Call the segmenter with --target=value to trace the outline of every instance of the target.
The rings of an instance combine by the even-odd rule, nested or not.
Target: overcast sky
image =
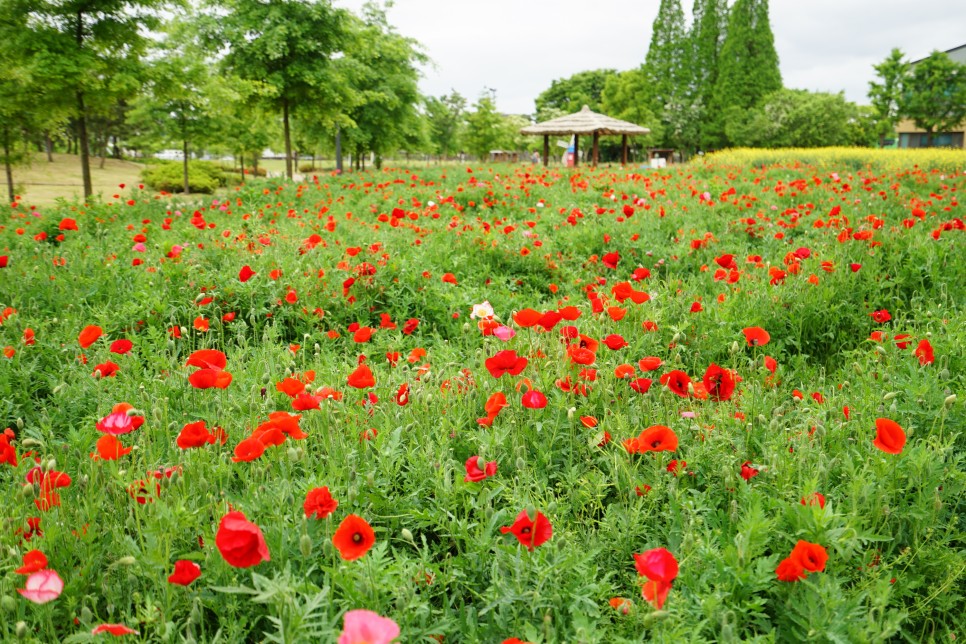
[[[456,90],[473,103],[487,87],[496,91],[498,110],[507,113],[532,114],[535,110],[534,99],[554,81],[588,69],[612,68],[620,71],[638,66],[644,61],[659,0],[398,0],[388,11],[389,22],[402,34],[417,39],[434,63],[426,67],[420,85],[423,94],[437,96]],[[844,91],[848,100],[867,104],[868,83],[874,78],[873,65],[883,60],[895,46],[914,61],[937,49],[943,51],[966,44],[966,0],[771,0],[770,17],[785,87],[830,92]],[[358,11],[364,0],[335,0],[335,4]],[[692,0],[681,0],[689,21]]]

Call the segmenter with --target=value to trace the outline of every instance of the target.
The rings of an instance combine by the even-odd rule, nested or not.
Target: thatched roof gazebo
[[[648,128],[591,111],[585,104],[581,111],[574,114],[564,116],[523,128],[519,131],[525,135],[544,135],[543,164],[547,167],[549,156],[549,136],[574,136],[574,165],[578,165],[579,149],[578,139],[582,135],[593,135],[592,162],[596,166],[598,159],[598,140],[600,135],[622,135],[622,164],[627,165],[628,136],[645,135],[651,133]]]

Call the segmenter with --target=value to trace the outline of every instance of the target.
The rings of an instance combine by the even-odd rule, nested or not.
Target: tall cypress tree
[[[652,37],[646,56],[644,68],[649,83],[653,91],[652,108],[656,114],[662,114],[667,104],[679,98],[686,88],[688,80],[685,76],[684,61],[686,54],[686,30],[683,10],[679,0],[661,0],[658,14],[653,23]]]
[[[722,137],[721,144],[729,142],[724,134],[728,121],[756,104],[767,94],[782,88],[778,58],[769,21],[767,0],[737,0],[730,11],[727,32],[719,57],[718,76],[711,105],[714,118],[714,133]]]
[[[726,32],[728,13],[726,0],[694,0],[693,9],[693,24],[688,38],[689,52],[686,63],[689,72],[691,99],[693,103],[699,107],[700,121],[698,147],[703,148],[711,148],[716,141],[713,126],[715,120],[712,110],[712,101],[718,76],[719,56]]]

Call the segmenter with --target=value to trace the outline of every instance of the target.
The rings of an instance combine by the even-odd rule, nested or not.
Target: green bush
[[[212,194],[216,188],[228,186],[228,176],[224,168],[214,163],[202,161],[189,161],[189,186],[190,192]],[[155,190],[172,193],[179,193],[183,191],[183,166],[181,162],[164,162],[145,169],[142,173],[142,179],[147,186]]]

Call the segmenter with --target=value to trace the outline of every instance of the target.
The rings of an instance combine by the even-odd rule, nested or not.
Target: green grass
[[[526,166],[438,167],[326,176],[295,185],[273,178],[186,202],[129,189],[112,204],[9,207],[0,234],[0,308],[14,308],[0,327],[0,428],[10,426],[20,465],[0,464],[4,511],[0,526],[0,639],[81,641],[99,623],[125,623],[149,641],[335,641],[346,609],[366,608],[399,622],[402,641],[497,642],[513,637],[534,642],[726,641],[949,641],[963,633],[966,507],[963,406],[966,280],[962,232],[964,175],[912,168],[858,171],[832,166],[739,167],[729,162],[630,174],[610,168],[561,172]],[[331,386],[343,396],[302,413],[303,439],[289,438],[251,462],[232,462],[233,450],[274,412],[293,408],[276,383],[314,371],[309,391]],[[272,559],[245,570],[228,565],[214,542],[219,523],[230,507],[243,512],[262,532]],[[643,599],[633,555],[657,548],[673,552],[680,570],[660,611]],[[57,600],[37,606],[17,594],[27,578],[13,573],[30,548],[41,548],[66,585]],[[730,401],[677,396],[658,379],[677,368],[698,382],[712,362],[741,377]],[[145,417],[144,426],[119,438],[132,452],[115,460],[94,460],[98,421],[126,401]],[[224,351],[233,382],[224,389],[194,389],[185,360],[199,348]],[[358,561],[343,561],[331,538],[346,515],[362,516],[375,530],[375,546]],[[775,570],[801,539],[828,551],[825,569],[797,582],[778,581]],[[544,513],[554,536],[531,552],[500,531],[524,509]],[[37,509],[39,486],[24,485],[35,460],[72,478],[57,507]],[[680,440],[675,451],[630,455],[622,443],[658,423],[672,428]],[[224,427],[228,442],[182,451],[175,440],[185,423]],[[591,374],[569,361],[563,326],[600,342]],[[513,314],[529,307],[542,313],[572,306],[581,314],[548,330],[516,325]],[[481,333],[470,309],[485,300],[517,335],[506,342]],[[309,489],[325,485],[340,504],[328,519],[306,519],[301,505]],[[908,436],[900,455],[873,447],[877,418],[895,420]],[[529,359],[519,376],[491,377],[484,361],[505,348]],[[199,563],[203,575],[187,589],[165,581],[180,558]],[[137,503],[130,486],[169,466],[181,469]],[[479,483],[463,482],[468,457],[498,462],[497,474]],[[355,390],[346,381],[363,359],[375,375],[375,387]],[[621,364],[654,381],[643,395],[614,373]],[[510,402],[488,427],[477,422],[495,391]],[[650,300],[618,302],[611,288],[626,280]],[[772,337],[766,346],[747,347],[742,329],[761,325]],[[724,254],[734,255],[738,281],[714,279]],[[529,387],[547,395],[546,408],[527,409],[520,398]],[[85,350],[77,339],[87,325],[99,325],[105,335]],[[120,366],[114,378],[92,378],[94,367],[109,360]],[[125,337],[135,346],[126,356],[109,352],[110,343]],[[376,329],[367,343],[353,341],[354,323]],[[43,536],[22,539],[30,517],[39,517]],[[926,339],[935,361],[923,365],[913,352]],[[642,374],[638,360],[660,357],[664,366]],[[608,605],[615,596],[631,600],[627,616]],[[825,508],[800,503],[815,492],[825,495]],[[611,351],[602,341],[620,334],[628,345]],[[564,390],[566,379],[586,387],[586,395]],[[247,264],[257,275],[242,283],[238,271]],[[409,385],[408,404],[395,400],[402,384]],[[401,331],[410,317],[420,321],[411,335]],[[741,475],[745,462],[759,473],[746,481]],[[667,470],[671,460],[686,461],[677,475]],[[879,323],[870,314],[883,309],[892,319]],[[616,269],[600,258],[618,252]],[[380,328],[384,313],[397,328]],[[631,281],[638,267],[651,276]]]

